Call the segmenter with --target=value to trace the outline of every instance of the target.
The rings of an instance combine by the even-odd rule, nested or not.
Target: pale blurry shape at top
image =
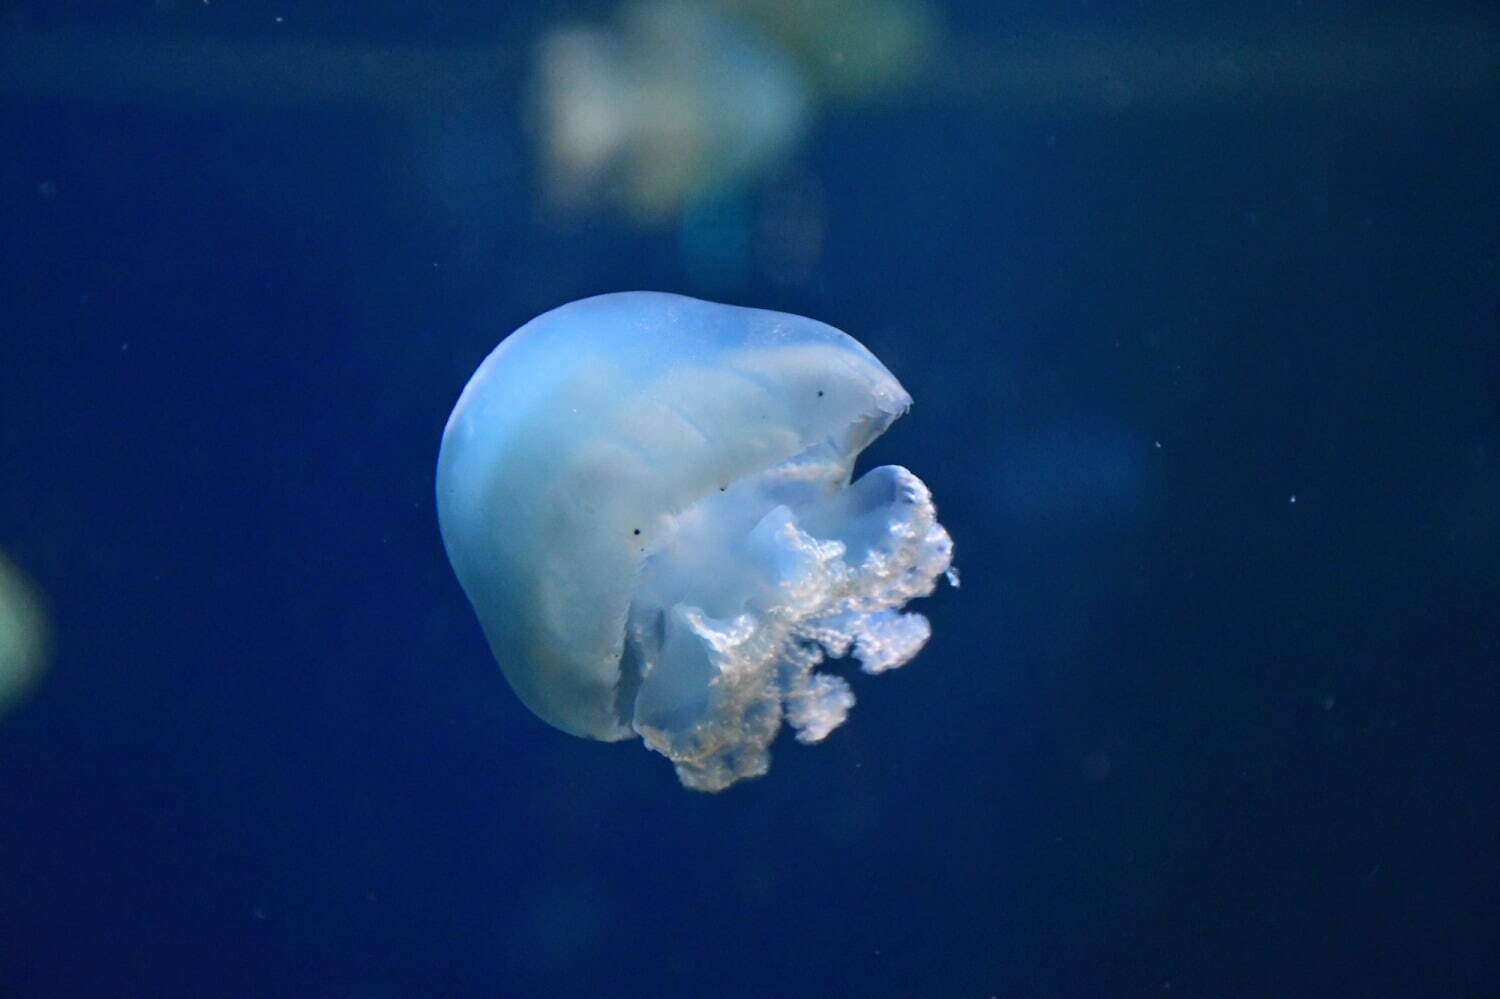
[[[804,135],[810,115],[810,98],[803,78],[785,52],[707,6],[684,2],[630,4],[611,26],[564,26],[547,33],[539,44],[533,99],[550,208],[576,214],[611,205],[645,226],[672,220],[685,204],[724,189],[742,186],[788,159]]]
[[[610,23],[558,25],[538,43],[531,99],[549,208],[567,217],[606,208],[646,227],[669,224],[705,201],[755,190],[794,160],[818,111],[889,98],[912,86],[931,62],[943,34],[935,6],[925,0],[656,0],[625,5]]]
[[[46,626],[39,600],[32,586],[18,568],[0,555],[0,718],[4,717],[33,687],[44,671],[46,656]]]

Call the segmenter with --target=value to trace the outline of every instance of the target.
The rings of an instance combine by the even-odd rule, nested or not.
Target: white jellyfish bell
[[[823,323],[789,314],[720,305],[668,294],[635,292],[598,296],[562,306],[533,320],[502,341],[472,376],[447,423],[437,466],[437,510],[448,556],[503,670],[522,701],[544,721],[575,735],[613,741],[637,736],[673,761],[685,786],[713,792],[769,769],[768,747],[785,719],[805,743],[818,741],[843,722],[855,698],[844,679],[814,669],[828,656],[854,655],[871,674],[907,663],[930,637],[926,618],[900,610],[909,599],[930,594],[950,564],[952,546],[924,484],[904,467],[882,466],[849,483],[856,456],[911,404],[892,374],[856,340]]]

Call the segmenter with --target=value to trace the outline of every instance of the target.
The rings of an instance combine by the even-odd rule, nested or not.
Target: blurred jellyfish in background
[[[743,276],[757,257],[771,279],[792,284],[810,275],[822,248],[821,193],[816,179],[794,165],[818,112],[889,98],[916,83],[939,45],[941,29],[933,7],[916,0],[660,0],[626,6],[611,24],[558,26],[545,34],[537,44],[531,102],[543,189],[554,218],[568,219],[603,210],[641,229],[677,228],[682,264],[700,285],[723,284]],[[789,207],[796,211],[795,231],[788,231]]]
[[[0,718],[4,717],[34,686],[45,669],[46,627],[40,604],[32,586],[12,563],[0,555]]]
[[[669,222],[685,205],[721,189],[735,187],[785,160],[805,134],[811,108],[804,79],[782,51],[705,6],[678,1],[629,5],[612,27],[566,26],[549,31],[539,42],[533,96],[544,185],[556,208],[578,211],[609,203],[628,218],[647,226]]]

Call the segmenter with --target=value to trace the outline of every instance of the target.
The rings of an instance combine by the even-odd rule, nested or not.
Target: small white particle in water
[[[1292,494],[1289,499],[1289,503],[1294,504],[1297,502],[1297,498],[1295,494]]]

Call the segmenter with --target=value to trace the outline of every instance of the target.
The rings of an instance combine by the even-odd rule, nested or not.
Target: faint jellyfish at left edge
[[[46,663],[47,628],[40,600],[33,586],[15,565],[0,554],[0,719],[15,708],[33,688],[42,676]]]

